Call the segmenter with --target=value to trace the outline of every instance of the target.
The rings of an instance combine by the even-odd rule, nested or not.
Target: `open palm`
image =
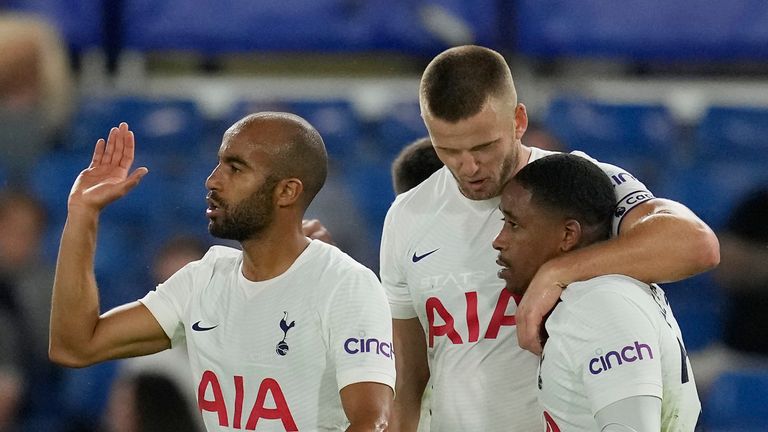
[[[121,123],[119,127],[111,129],[107,141],[100,139],[96,143],[91,163],[76,179],[69,196],[69,206],[90,208],[96,210],[100,210],[110,203],[120,198],[137,185],[143,176],[149,171],[142,166],[129,175],[129,171],[134,161],[135,142],[133,133],[126,123]]]

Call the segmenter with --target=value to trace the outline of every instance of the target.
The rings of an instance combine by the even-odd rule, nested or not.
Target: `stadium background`
[[[38,13],[56,25],[66,42],[77,81],[75,112],[48,152],[35,160],[29,175],[18,179],[12,146],[0,163],[3,184],[22,181],[47,207],[51,224],[44,251],[52,262],[66,210],[66,195],[77,172],[86,165],[93,143],[119,121],[128,121],[137,134],[137,163],[148,166],[151,172],[135,191],[107,211],[102,220],[96,266],[105,309],[141,296],[149,289],[147,271],[152,251],[176,231],[205,237],[204,180],[212,168],[222,132],[243,114],[264,109],[291,111],[308,118],[323,134],[332,160],[331,182],[310,212],[327,224],[343,249],[376,270],[378,243],[384,216],[393,196],[388,166],[401,147],[426,133],[420,118],[417,101],[418,78],[428,60],[452,44],[476,43],[500,50],[510,61],[521,101],[528,106],[531,117],[553,132],[566,146],[629,169],[658,195],[682,201],[718,230],[737,200],[756,185],[768,183],[768,5],[758,0],[735,0],[727,5],[697,0],[651,0],[631,3],[602,0],[368,0],[199,1],[181,0],[21,0],[6,2],[8,8]],[[768,409],[766,370],[723,375],[718,392],[703,401],[703,430],[763,430]],[[720,337],[722,315],[727,305],[710,275],[704,275],[666,287],[690,352],[701,350]],[[52,426],[68,416],[99,416],[114,367],[109,365],[65,373],[64,386],[46,389],[62,400],[61,409],[36,413]]]

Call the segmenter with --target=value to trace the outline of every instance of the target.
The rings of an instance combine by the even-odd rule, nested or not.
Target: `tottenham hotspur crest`
[[[287,318],[287,313],[288,312],[284,311],[284,316],[281,320],[279,325],[281,329],[284,333],[283,339],[277,344],[276,349],[276,353],[281,356],[285,356],[289,351],[289,347],[285,340],[287,336],[288,331],[295,326],[295,321],[291,321],[288,325]]]

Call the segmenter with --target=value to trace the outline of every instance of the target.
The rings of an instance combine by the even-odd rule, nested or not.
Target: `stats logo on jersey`
[[[289,350],[289,347],[286,341],[287,335],[289,330],[295,326],[295,321],[291,321],[290,324],[287,322],[288,316],[286,311],[284,311],[284,317],[280,321],[279,325],[284,334],[283,339],[277,344],[276,349],[276,353],[281,356],[286,356]]]
[[[605,354],[599,353],[597,357],[591,359],[588,364],[588,369],[592,375],[598,375],[615,367],[623,365],[625,363],[632,363],[637,361],[641,361],[645,359],[653,359],[653,352],[649,345],[635,341],[634,343],[623,347],[618,350],[612,350]]]

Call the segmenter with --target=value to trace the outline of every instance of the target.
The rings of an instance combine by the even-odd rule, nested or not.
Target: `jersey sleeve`
[[[402,246],[402,231],[407,227],[398,225],[396,214],[397,208],[394,203],[386,215],[382,236],[380,251],[380,270],[381,282],[385,290],[388,299],[392,317],[396,319],[408,319],[418,317],[413,303],[405,272],[402,266],[402,257],[407,255],[407,251]]]
[[[395,379],[394,356],[392,345],[392,320],[385,294],[381,285],[373,273],[366,269],[360,269],[352,272],[348,272],[329,298],[323,314],[325,326],[324,332],[328,337],[329,350],[336,368],[336,376],[339,390],[348,385],[360,382],[376,382],[390,386],[394,392]]]
[[[195,275],[204,264],[212,259],[213,252],[209,251],[200,261],[189,263],[170,277],[167,281],[158,285],[155,290],[149,292],[139,301],[147,307],[161,326],[170,340],[173,348],[185,342],[185,330],[183,318],[185,309],[191,294],[195,279]]]
[[[562,339],[564,348],[570,355],[571,367],[582,381],[594,415],[603,408],[617,401],[633,396],[647,396],[662,397],[662,376],[661,355],[658,331],[637,305],[624,296],[614,288],[603,289],[591,288],[589,292],[568,307],[569,324]]]
[[[655,198],[654,196],[643,183],[626,170],[611,164],[600,162],[594,159],[582,152],[577,151],[572,153],[586,158],[594,162],[603,170],[610,179],[614,187],[617,205],[614,215],[612,226],[612,233],[615,237],[620,231],[623,218],[634,208],[643,202]]]

